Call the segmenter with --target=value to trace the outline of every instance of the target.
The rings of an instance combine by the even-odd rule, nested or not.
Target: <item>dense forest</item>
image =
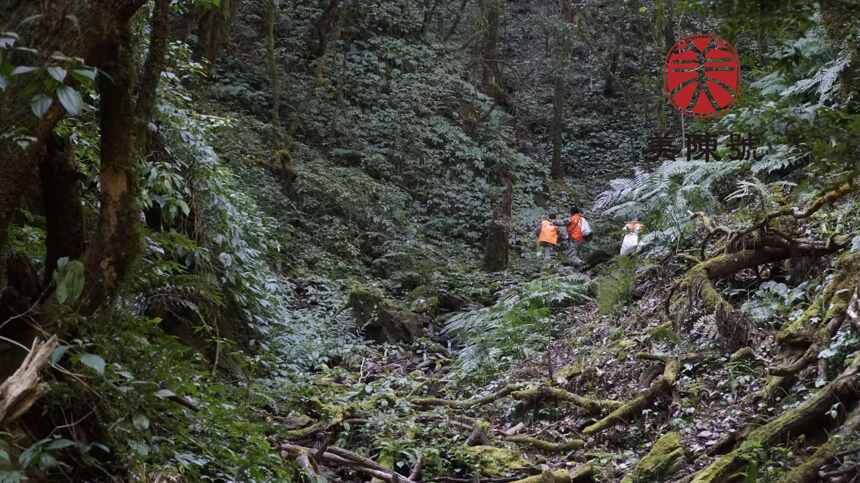
[[[0,0],[0,482],[521,482],[860,482],[860,1],[840,0]]]

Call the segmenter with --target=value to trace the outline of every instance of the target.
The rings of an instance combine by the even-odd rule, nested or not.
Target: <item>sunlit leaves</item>
[[[50,108],[53,102],[52,98],[49,97],[43,94],[36,94],[31,100],[30,106],[32,111],[37,117],[42,118],[47,112]]]
[[[56,287],[55,295],[59,304],[72,303],[77,300],[83,291],[85,278],[83,263],[77,260],[70,260],[64,257],[59,260],[57,268],[52,277]]]
[[[106,364],[104,359],[100,355],[86,353],[80,356],[80,363],[92,369],[100,375],[104,375]]]
[[[58,66],[51,66],[46,69],[48,73],[55,81],[62,83],[66,77],[67,73],[66,69]]]
[[[83,102],[79,92],[73,88],[68,86],[61,86],[57,91],[57,95],[60,102],[66,111],[71,115],[78,115],[81,111],[83,104]]]

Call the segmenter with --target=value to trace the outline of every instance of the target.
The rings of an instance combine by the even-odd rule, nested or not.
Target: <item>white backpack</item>
[[[582,217],[580,222],[580,226],[581,232],[584,237],[588,237],[592,234],[592,230],[589,223],[588,222],[584,217]]]

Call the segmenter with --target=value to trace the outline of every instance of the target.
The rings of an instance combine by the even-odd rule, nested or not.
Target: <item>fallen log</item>
[[[849,406],[860,397],[860,384],[856,381],[860,370],[860,353],[857,353],[849,366],[837,377],[800,406],[786,412],[760,427],[752,430],[740,445],[734,450],[719,458],[695,476],[693,483],[715,483],[729,481],[751,462],[755,460],[757,448],[774,446],[799,435],[821,431],[831,419],[829,412],[836,402]]]
[[[487,396],[462,400],[452,400],[436,398],[418,398],[412,399],[412,403],[419,406],[443,406],[455,408],[469,408],[488,404],[509,396],[513,399],[531,404],[559,401],[571,402],[591,414],[600,414],[620,407],[621,403],[611,400],[602,400],[586,398],[557,387],[522,384],[510,384]]]
[[[330,447],[323,454],[315,455],[315,449],[287,443],[281,444],[282,456],[293,457],[308,471],[314,466],[309,462],[313,459],[338,469],[348,468],[380,480],[392,483],[415,483],[414,481],[368,459],[342,448]]]
[[[580,439],[575,439],[556,443],[528,436],[512,436],[503,438],[507,441],[519,444],[527,445],[546,452],[557,453],[572,451],[583,448],[585,446],[585,442]]]
[[[820,446],[802,463],[791,471],[780,480],[781,483],[812,483],[820,480],[819,469],[830,461],[835,458],[841,447],[846,441],[852,441],[852,434],[860,428],[860,407],[853,410],[839,430],[828,439],[825,443]]]
[[[41,371],[49,364],[51,356],[58,344],[57,338],[54,336],[42,343],[38,338],[34,340],[29,353],[16,371],[5,381],[0,386],[0,427],[17,419],[29,410],[31,406],[47,392],[47,384],[42,382]]]
[[[470,408],[474,406],[479,406],[489,404],[499,399],[503,398],[516,391],[521,389],[527,385],[523,384],[508,384],[499,390],[486,396],[461,400],[453,400],[437,398],[416,398],[412,399],[412,403],[419,406],[444,406],[458,408]]]
[[[557,470],[553,471],[547,470],[540,474],[517,480],[512,483],[589,483],[594,481],[594,473],[592,464],[585,464],[577,467],[573,470]]]
[[[663,374],[656,378],[648,389],[636,397],[616,409],[602,419],[582,430],[585,434],[590,435],[611,427],[630,419],[652,404],[660,395],[668,393],[674,385],[680,370],[680,363],[677,359],[671,358],[666,359]]]

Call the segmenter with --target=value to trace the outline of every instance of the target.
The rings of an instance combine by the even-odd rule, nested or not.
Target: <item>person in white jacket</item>
[[[644,227],[643,223],[639,222],[638,217],[634,217],[634,219],[627,223],[624,227],[625,235],[623,239],[620,254],[623,256],[635,253],[639,245],[639,236]]]

